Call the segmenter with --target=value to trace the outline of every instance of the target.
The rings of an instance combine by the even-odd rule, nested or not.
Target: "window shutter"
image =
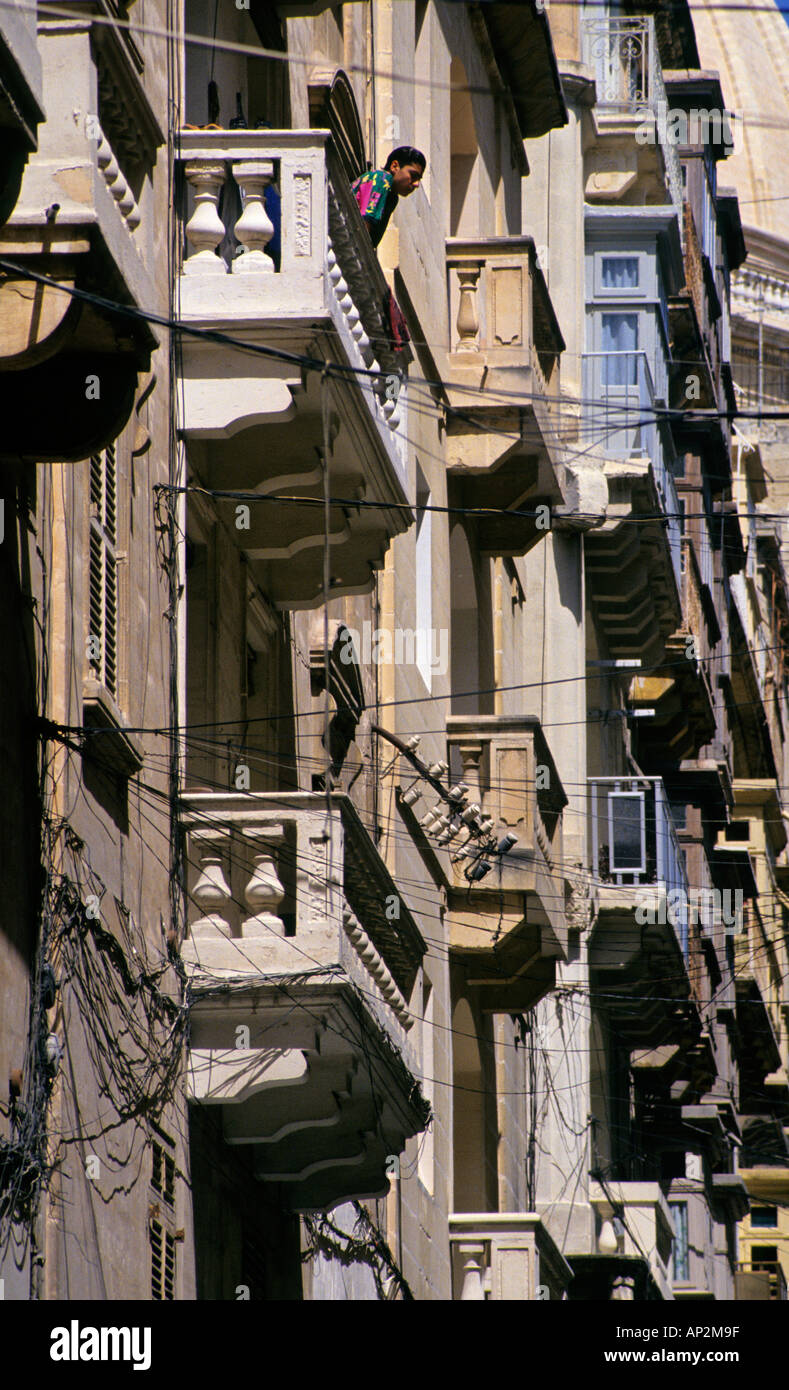
[[[115,446],[111,445],[101,454],[90,458],[90,536],[89,559],[89,663],[94,676],[116,698],[118,685],[117,654],[118,588],[117,559],[117,475]]]

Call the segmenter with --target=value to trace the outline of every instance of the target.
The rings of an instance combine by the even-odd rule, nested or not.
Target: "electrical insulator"
[[[475,882],[481,880],[490,870],[492,866],[487,860],[481,859],[476,862],[470,869],[466,870],[466,876],[468,880]]]
[[[465,797],[469,790],[469,786],[466,784],[461,782],[454,785],[448,792],[448,797],[452,800],[460,800]]]
[[[519,842],[515,835],[509,833],[500,840],[498,847],[498,852],[501,854],[506,854]]]
[[[429,766],[429,772],[432,777],[439,778],[449,771],[448,764],[443,761],[439,761]]]
[[[407,790],[402,795],[401,801],[408,806],[412,806],[421,798],[422,794],[419,779],[409,786]]]
[[[461,818],[466,825],[471,825],[477,819],[480,814],[481,808],[477,803],[473,803],[462,812]]]

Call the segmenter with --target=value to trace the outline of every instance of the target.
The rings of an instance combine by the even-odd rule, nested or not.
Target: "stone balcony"
[[[122,35],[110,24],[94,26],[87,5],[68,17],[49,15],[41,5],[37,33],[46,121],[39,126],[37,150],[28,157],[16,203],[0,233],[0,257],[21,269],[7,272],[0,287],[0,315],[4,327],[0,361],[0,406],[5,423],[2,453],[42,461],[75,461],[97,452],[115,439],[128,420],[139,388],[138,372],[147,372],[156,338],[145,320],[131,318],[73,296],[75,288],[142,311],[161,306],[155,280],[152,227],[143,223],[137,196],[150,195],[150,178],[164,137]],[[55,286],[28,278],[26,271],[54,280]]]
[[[753,905],[749,904],[745,921],[747,930],[734,934],[734,964],[733,973],[736,995],[736,1021],[744,1043],[740,1058],[740,1068],[743,1108],[748,1109],[748,1102],[757,1098],[755,1108],[769,1110],[771,1091],[777,1099],[779,1090],[786,1094],[786,1074],[782,1066],[780,1015],[776,1005],[775,973],[769,931]]]
[[[559,361],[565,346],[531,236],[471,240],[449,239],[446,244],[449,352],[445,357],[446,392],[450,407],[447,418],[447,456],[451,490],[458,506],[535,511],[538,505],[556,506],[564,502],[566,488],[563,445],[560,438]],[[495,516],[477,518],[480,548],[494,554],[522,555],[542,538],[534,516]]]
[[[673,1225],[667,1200],[660,1185],[655,1182],[621,1181],[607,1181],[603,1184],[593,1180],[590,1184],[590,1201],[597,1219],[597,1252],[612,1261],[639,1259],[646,1262],[660,1296],[668,1301],[673,1299],[670,1265],[673,1241]],[[620,1287],[619,1298],[633,1298],[633,1293]]]
[[[642,765],[649,765],[648,756],[677,763],[694,758],[714,737],[716,725],[712,683],[707,662],[710,655],[710,637],[721,638],[710,585],[703,583],[695,547],[690,537],[682,537],[682,624],[666,641],[663,668],[655,673],[633,677],[629,692],[629,701],[632,709],[653,709],[654,714],[639,726],[639,755]]]
[[[188,843],[188,935],[181,952],[188,972],[191,1004],[190,1097],[193,1103],[220,1107],[225,1142],[253,1146],[255,1170],[261,1182],[277,1182],[292,1210],[325,1210],[344,1200],[384,1195],[391,1159],[401,1153],[408,1138],[425,1128],[430,1113],[416,1080],[418,1069],[409,1039],[412,999],[426,945],[348,797],[332,796],[330,811],[324,796],[313,793],[245,793],[224,795],[194,792],[181,799],[181,821]]]
[[[494,1012],[519,1012],[532,1006],[554,986],[556,960],[565,958],[567,937],[562,847],[562,812],[568,801],[538,718],[464,714],[447,718],[447,735],[450,776],[468,785],[469,804],[479,806],[493,849],[509,834],[516,842],[507,852],[489,854],[490,871],[481,879],[468,881],[468,858],[454,859],[450,891],[450,946],[454,956],[465,965],[468,985],[479,987],[481,1008]]]
[[[183,218],[186,246],[178,288],[178,316],[186,328],[224,333],[251,351],[204,337],[185,334],[181,383],[184,434],[190,468],[208,488],[238,490],[252,494],[247,527],[236,529],[236,503],[218,499],[216,504],[271,599],[282,608],[311,608],[322,601],[324,532],[323,467],[327,463],[331,499],[328,524],[332,595],[369,591],[392,538],[413,520],[406,496],[406,454],[401,422],[410,349],[394,347],[385,311],[387,284],[327,130],[191,131],[181,132],[179,155],[186,185]],[[277,235],[265,204],[269,185],[281,197],[280,251],[276,260],[265,250]],[[255,496],[288,500],[256,502]]]
[[[449,1233],[452,1268],[452,1296],[455,1301],[562,1301],[573,1273],[537,1213],[456,1213],[449,1216]]]

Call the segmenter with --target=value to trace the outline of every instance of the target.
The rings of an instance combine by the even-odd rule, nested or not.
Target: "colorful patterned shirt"
[[[393,186],[393,179],[391,173],[381,169],[367,172],[353,182],[352,188],[362,216],[367,226],[373,246],[377,247],[384,234],[392,214],[399,200]]]

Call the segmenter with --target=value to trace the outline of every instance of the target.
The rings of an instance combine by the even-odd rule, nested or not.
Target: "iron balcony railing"
[[[661,141],[670,198],[680,213],[683,200],[681,167],[678,152],[666,129],[667,99],[653,17],[646,16],[590,18],[583,25],[584,62],[595,72],[598,108],[654,120],[656,128],[654,139]]]
[[[662,779],[658,777],[609,777],[589,778],[592,872],[598,882],[623,886],[658,885],[666,895],[670,913],[684,957],[688,952],[688,913],[689,891],[684,855],[678,841],[669,809]]]
[[[671,463],[672,453],[667,427],[659,421],[655,411],[657,401],[666,399],[667,381],[664,365],[658,360],[658,382],[656,391],[648,358],[643,351],[608,351],[585,353],[583,359],[583,393],[587,421],[600,441],[598,451],[611,459],[648,458],[651,463],[656,486],[667,521],[667,533],[677,585],[681,592],[681,532],[679,499]]]

